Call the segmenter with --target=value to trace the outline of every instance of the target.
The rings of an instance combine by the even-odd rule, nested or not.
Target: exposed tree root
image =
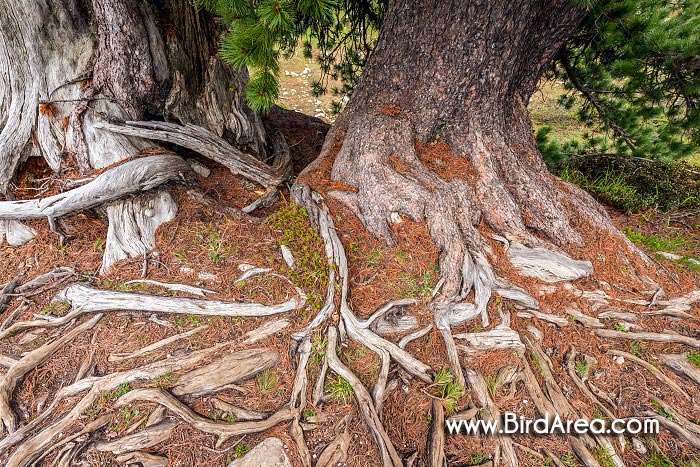
[[[372,433],[379,448],[380,454],[380,459],[383,466],[400,467],[403,465],[401,460],[392,443],[385,431],[377,413],[369,393],[357,376],[340,361],[336,354],[337,331],[334,326],[329,326],[328,331],[328,349],[326,356],[330,369],[349,382],[353,390],[358,406],[360,412],[367,426]]]
[[[83,313],[124,310],[140,312],[181,313],[215,316],[239,316],[244,317],[267,316],[287,312],[302,306],[296,299],[291,299],[281,304],[269,306],[251,303],[226,302],[174,297],[168,297],[113,291],[94,288],[79,284],[73,284],[60,292],[54,299],[68,302]]]
[[[612,349],[608,351],[608,354],[622,357],[629,361],[641,366],[653,374],[659,380],[667,385],[687,400],[691,400],[691,396],[674,381],[653,365],[638,357],[629,353],[614,349]],[[664,354],[661,355],[662,362],[664,362]],[[696,382],[700,385],[700,379]]]
[[[204,325],[186,332],[175,335],[161,340],[133,352],[125,353],[114,353],[109,355],[108,361],[113,362],[121,361],[140,357],[179,340],[187,338],[197,333],[202,332],[208,328],[208,325]]]
[[[679,375],[684,377],[693,382],[700,388],[700,369],[689,362],[686,354],[661,354],[660,358],[663,365],[669,368]]]
[[[655,342],[674,343],[686,345],[690,347],[700,348],[700,340],[676,333],[664,332],[665,333],[642,332],[626,332],[614,330],[602,329],[597,329],[592,332],[599,337],[644,341],[647,342]]]
[[[154,402],[162,405],[198,430],[218,436],[217,448],[222,446],[226,441],[232,437],[261,432],[269,429],[280,423],[291,421],[294,417],[294,410],[289,407],[284,407],[266,419],[259,421],[249,421],[232,424],[224,422],[218,422],[207,419],[197,414],[169,393],[161,389],[137,389],[120,397],[117,402],[120,407],[139,401]]]
[[[17,418],[14,412],[10,406],[10,400],[13,392],[18,382],[23,378],[25,374],[38,366],[52,356],[55,352],[84,331],[92,329],[104,315],[98,314],[90,320],[66,333],[50,343],[36,349],[25,356],[12,366],[4,376],[0,380],[0,419],[2,419],[5,430],[11,434],[16,431],[17,425]]]

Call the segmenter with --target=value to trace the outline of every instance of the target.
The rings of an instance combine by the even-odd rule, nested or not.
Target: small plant
[[[560,460],[565,466],[570,467],[576,467],[577,463],[575,456],[571,453],[567,452],[560,457]]]
[[[629,332],[629,329],[624,324],[617,322],[619,323],[615,323],[614,328],[616,331],[623,332]]]
[[[257,378],[258,384],[260,391],[264,394],[269,394],[277,390],[278,382],[278,376],[276,372],[270,370],[266,370],[259,374]]]
[[[464,389],[462,387],[455,379],[450,369],[444,367],[437,371],[434,377],[433,385],[437,387],[443,400],[443,404],[447,412],[451,414],[455,410],[457,401],[461,398],[464,393]]]
[[[325,356],[325,352],[328,342],[327,338],[323,337],[321,334],[313,338],[312,347],[310,359],[312,362],[317,364],[321,362]]]
[[[336,376],[336,378],[330,380],[325,386],[325,390],[331,397],[333,399],[341,401],[346,404],[350,401],[354,393],[352,387],[348,381],[340,376]]]
[[[225,241],[220,236],[219,232],[212,232],[207,236],[208,250],[207,255],[217,266],[228,258],[229,254],[229,248]],[[201,241],[205,241],[204,235],[200,233],[199,238]]]
[[[588,374],[590,369],[589,366],[589,362],[587,359],[583,359],[576,363],[575,367],[575,371],[581,375],[583,377],[587,377]]]
[[[495,399],[497,387],[497,377],[493,376],[486,376],[484,377],[487,387],[488,393],[492,400]]]
[[[635,356],[640,358],[644,358],[649,352],[648,347],[643,343],[639,341],[635,340],[630,343],[630,353]]]
[[[189,321],[189,325],[191,326],[195,326],[197,327],[202,325],[202,323],[201,323],[198,315],[189,314],[187,317]]]
[[[367,261],[368,267],[373,268],[377,267],[383,255],[383,253],[381,249],[376,248],[370,251],[367,256]]]
[[[690,363],[700,368],[700,352],[696,351],[692,352],[689,352],[686,356],[686,360]]]
[[[656,450],[652,450],[649,459],[642,463],[640,467],[674,467],[674,463],[663,453]]]
[[[309,418],[314,417],[317,415],[316,411],[310,408],[305,408],[303,414],[304,412],[304,417]]]
[[[668,252],[677,251],[686,247],[690,243],[688,238],[682,236],[678,236],[674,238],[668,238],[655,235],[647,235],[641,232],[635,231],[628,227],[624,229],[624,233],[632,242],[641,244],[653,251],[663,251]]]
[[[116,412],[116,417],[117,419],[116,423],[111,424],[109,428],[113,431],[118,433],[127,428],[131,425],[136,417],[140,414],[139,410],[132,410],[127,407],[123,407]]]
[[[486,454],[482,451],[479,451],[472,453],[469,458],[469,463],[472,465],[479,465],[483,463],[486,458]]]
[[[306,293],[308,306],[315,311],[319,311],[325,301],[325,291],[328,286],[329,277],[328,272],[328,262],[320,247],[321,240],[317,233],[311,228],[308,222],[308,214],[304,208],[292,202],[284,202],[280,208],[264,221],[281,234],[281,244],[286,246],[294,252],[295,268],[289,271],[289,276],[292,282]]]
[[[113,391],[106,394],[105,397],[108,401],[114,401],[131,390],[129,383],[122,383]]]
[[[233,452],[236,457],[236,458],[240,458],[244,456],[250,449],[247,445],[240,443],[242,444],[238,444],[234,449]]]
[[[613,457],[604,446],[599,445],[594,448],[592,452],[594,456],[600,465],[602,467],[615,467],[616,465],[614,461]]]
[[[105,239],[101,238],[99,238],[94,242],[93,246],[93,250],[100,253],[104,253],[104,251]]]

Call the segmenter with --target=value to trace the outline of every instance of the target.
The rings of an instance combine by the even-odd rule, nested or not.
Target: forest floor
[[[73,281],[103,289],[183,297],[192,296],[138,280],[185,284],[213,290],[210,299],[276,304],[297,296],[296,285],[309,297],[305,308],[283,314],[288,324],[267,338],[252,345],[243,344],[246,335],[271,319],[210,317],[188,314],[153,314],[136,311],[108,313],[91,332],[83,333],[55,352],[49,360],[27,373],[12,395],[12,407],[24,424],[34,420],[60,389],[73,382],[80,368],[88,363],[95,375],[105,375],[138,367],[168,356],[181,356],[228,341],[230,351],[253,347],[277,353],[281,361],[273,368],[215,395],[188,398],[187,405],[203,417],[236,424],[227,404],[271,414],[289,402],[295,372],[289,353],[289,336],[307,325],[320,308],[328,281],[322,242],[302,212],[287,200],[287,194],[273,206],[252,216],[232,218],[198,204],[181,188],[173,188],[180,208],[177,217],[157,230],[156,248],[145,265],[142,258],[122,260],[104,275],[98,274],[108,221],[95,210],[65,218],[65,228],[71,237],[63,246],[44,220],[27,222],[39,233],[35,240],[21,247],[0,250],[0,285],[23,275],[22,284],[61,265],[73,271],[64,280],[47,284],[30,293],[11,295],[0,322],[64,316],[69,306],[54,296]],[[681,419],[700,420],[699,387],[663,367],[659,356],[664,353],[686,354],[689,362],[700,367],[700,353],[681,345],[598,337],[567,315],[566,308],[577,300],[534,280],[526,289],[540,300],[543,312],[566,318],[564,326],[512,312],[511,328],[525,336],[533,326],[542,335],[539,344],[551,361],[553,374],[579,415],[601,417],[600,409],[575,388],[563,363],[571,345],[582,355],[576,361],[576,374],[609,396],[610,408],[619,419],[652,410],[671,421]],[[355,218],[336,216],[337,231],[348,254],[351,292],[349,304],[360,318],[365,318],[384,303],[401,297],[417,300],[403,312],[416,318],[420,328],[434,322],[428,304],[438,279],[437,252],[424,226],[405,220],[396,227],[398,245],[388,248],[366,234]],[[700,288],[700,212],[647,212],[631,215],[607,207],[614,223],[653,258],[666,273],[668,289],[676,295]],[[377,466],[378,449],[360,417],[348,383],[331,373],[325,385],[323,402],[303,412],[306,440],[314,460],[337,435],[342,420],[352,415],[347,427],[352,437],[346,466]],[[430,428],[432,399],[441,396],[435,386],[419,382],[393,367],[389,378],[399,381],[384,403],[383,420],[393,444],[401,455],[424,457]],[[286,423],[259,434],[243,435],[217,449],[215,437],[180,422],[166,440],[146,450],[167,458],[170,466],[224,466],[269,436],[280,437],[294,466],[301,464]],[[148,400],[117,408],[118,397],[140,387],[173,388],[184,372],[173,371],[153,381],[125,384],[100,396],[60,438],[64,438],[106,415],[108,421],[91,436],[101,439],[117,439],[140,428],[158,407]],[[462,364],[483,374],[497,408],[536,419],[535,407],[522,385],[503,386],[500,376],[521,363],[513,350],[503,350],[465,356]],[[622,457],[626,465],[650,467],[699,467],[700,452],[686,441],[664,430],[658,435],[636,437],[646,452],[627,439]],[[638,315],[610,314],[600,320],[607,329],[624,332],[668,330],[700,340],[700,309],[695,304],[688,319],[646,314],[645,307],[624,306]],[[283,129],[291,150],[297,172],[317,156],[327,128],[321,123],[290,112],[276,111],[270,116],[272,123]],[[257,187],[212,161],[199,158],[212,174],[197,181],[220,206],[241,208],[262,194]],[[330,121],[329,97],[315,98],[307,92],[309,75],[302,61],[283,84],[281,104]],[[445,449],[450,466],[486,466],[498,443],[497,437],[447,436]],[[369,388],[377,379],[381,360],[365,347],[348,341],[339,348],[339,357]],[[0,356],[20,357],[53,340],[61,330],[40,328],[5,336],[0,340]],[[580,465],[563,436],[514,435],[513,440],[538,452],[548,451],[567,467]],[[435,329],[408,345],[407,350],[436,371],[448,365],[443,338]],[[614,359],[610,350],[625,351],[661,370],[679,387],[675,392],[645,369],[626,360]],[[309,388],[313,388],[322,361],[326,338],[320,332],[312,339]],[[82,455],[86,466],[123,466],[112,453],[90,448]],[[39,166],[25,167],[19,178],[20,189],[31,190],[45,185]],[[608,275],[610,295],[628,296],[626,276],[631,272],[623,268]],[[539,467],[561,465],[521,448],[515,448],[521,465]],[[147,354],[128,358],[119,357],[161,340],[191,331],[190,335]],[[569,119],[547,111],[552,99],[545,99],[532,110],[535,118]],[[454,412],[466,412],[477,405],[468,390],[455,403]],[[454,329],[454,333],[487,331],[472,320]],[[244,280],[237,280],[251,265],[271,270]],[[295,269],[290,269],[280,250],[285,244],[295,257]],[[615,465],[605,452],[594,453],[602,467]],[[58,406],[56,416],[67,413],[76,397]],[[42,465],[51,465],[57,454],[49,454]],[[537,357],[527,356],[534,369],[538,367]],[[399,335],[388,335],[389,340],[397,342]]]
[[[203,287],[214,291],[210,298],[227,301],[248,301],[271,305],[296,296],[295,289],[284,277],[303,289],[309,299],[306,308],[284,314],[289,326],[252,346],[276,352],[281,360],[276,367],[232,389],[188,400],[188,405],[202,416],[236,423],[220,402],[269,413],[288,403],[294,372],[289,356],[289,335],[307,325],[318,310],[328,280],[319,239],[300,210],[284,199],[254,217],[229,218],[194,203],[183,190],[175,190],[180,213],[157,231],[157,245],[144,275],[143,259],[123,260],[102,276],[98,274],[107,226],[106,220],[92,211],[67,218],[64,223],[72,239],[62,246],[43,220],[29,223],[39,234],[35,240],[20,248],[5,248],[0,254],[0,284],[25,274],[24,282],[61,265],[76,271],[70,278],[99,288],[162,295],[189,296],[150,284],[130,281],[143,279]],[[97,376],[133,368],[166,356],[180,355],[232,340],[231,350],[247,347],[241,343],[245,334],[266,322],[264,318],[234,318],[187,315],[159,315],[157,320],[143,311],[108,314],[91,333],[83,333],[26,376],[13,395],[13,407],[25,422],[33,419],[58,390],[73,381],[79,367],[91,356]],[[553,371],[579,413],[591,417],[601,416],[598,407],[574,391],[562,364],[569,345],[585,356],[576,369],[614,400],[616,416],[632,416],[644,407],[674,418],[658,401],[663,401],[690,420],[700,420],[699,388],[669,371],[664,372],[694,399],[685,401],[640,366],[617,363],[607,351],[615,349],[631,353],[661,369],[659,354],[687,351],[682,345],[599,338],[573,321],[563,328],[539,319],[522,318],[513,313],[512,329],[525,334],[531,325],[543,333],[540,344],[553,362]],[[418,303],[405,310],[423,326],[433,322],[427,305],[438,278],[436,267],[437,253],[423,226],[405,221],[397,227],[398,245],[389,249],[366,235],[356,220],[340,218],[336,225],[349,257],[351,293],[350,304],[358,316],[364,319],[383,303],[398,298],[416,298]],[[700,286],[700,273],[694,264],[658,256],[659,250],[686,258],[700,257],[700,212],[646,213],[632,216],[608,209],[617,227],[626,231],[666,269],[679,292]],[[327,399],[303,413],[310,427],[305,438],[314,457],[335,437],[337,424],[348,414],[355,414],[348,427],[353,437],[347,466],[377,466],[375,443],[357,414],[352,392],[343,381],[331,374],[325,387]],[[400,454],[424,456],[431,419],[431,400],[439,395],[433,386],[413,381],[394,368],[400,384],[387,398],[382,415],[390,437]],[[215,438],[180,423],[166,441],[148,450],[167,457],[171,466],[223,466],[268,436],[281,437],[295,466],[299,457],[284,423],[261,434],[243,436],[217,451]],[[110,422],[97,434],[102,439],[118,438],[142,425],[157,406],[145,401],[119,408],[114,405],[118,396],[141,386],[172,388],[181,374],[176,371],[149,383],[124,385],[102,397],[98,405],[80,415],[82,425],[107,413]],[[498,374],[519,363],[514,351],[496,351],[467,357],[464,364],[484,374],[497,407],[534,418],[534,406],[520,387],[509,391],[499,385]],[[628,445],[623,457],[627,465],[664,466],[697,466],[698,452],[666,431],[657,436],[638,437],[648,450],[644,456]],[[271,119],[285,130],[298,169],[318,154],[326,127],[290,112],[273,112]],[[201,185],[220,205],[241,208],[260,194],[256,187],[209,160],[199,160],[211,169],[211,176],[198,178]],[[67,304],[52,299],[66,283],[50,284],[26,296],[13,296],[3,320],[22,307],[16,321],[43,315],[62,316]],[[617,318],[603,319],[604,326],[612,330],[639,329],[658,333],[667,328],[695,338],[700,337],[700,311],[695,306],[692,320],[642,315],[630,322]],[[447,436],[446,451],[451,465],[483,465],[496,447],[496,437]],[[340,346],[340,357],[369,387],[378,374],[380,361],[368,348],[351,343]],[[57,331],[38,329],[1,339],[0,355],[20,356],[50,341]],[[434,330],[408,346],[409,351],[437,371],[447,363],[442,336]],[[547,449],[569,466],[579,465],[562,437],[515,436],[513,440],[537,450]],[[148,355],[117,361],[113,356],[134,351],[165,338],[196,329],[201,330]],[[545,312],[566,317],[561,297],[542,284],[533,283]],[[309,371],[312,388],[322,357],[324,335],[315,336]],[[91,466],[121,465],[112,454],[91,449],[84,455]],[[521,465],[545,467],[551,463],[518,449]],[[271,268],[272,272],[236,282],[248,265]],[[280,251],[281,244],[288,245],[297,262],[291,271]],[[456,402],[456,412],[466,410],[474,404],[468,391]],[[454,332],[484,331],[481,326],[469,321]],[[608,286],[624,290],[627,271],[619,270],[619,281]],[[20,176],[26,189],[39,182]],[[599,463],[606,467],[604,453]]]

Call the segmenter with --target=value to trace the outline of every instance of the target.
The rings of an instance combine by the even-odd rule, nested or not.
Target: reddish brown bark
[[[399,0],[389,2],[388,12],[376,46],[358,86],[327,140],[326,148],[318,162],[306,170],[308,175],[332,159],[331,180],[349,185],[353,189],[329,193],[346,203],[358,216],[368,230],[388,243],[395,241],[389,224],[393,212],[426,222],[441,251],[440,263],[449,296],[458,295],[465,282],[462,272],[466,254],[477,260],[487,251],[479,226],[506,238],[532,246],[550,247],[584,244],[584,239],[571,225],[570,218],[583,216],[602,229],[613,229],[607,215],[592,198],[579,189],[565,184],[563,190],[556,185],[537,150],[526,106],[545,67],[586,13],[570,1],[548,0],[495,1]],[[425,145],[447,144],[452,153],[431,163],[425,159]],[[333,151],[342,133],[345,137],[339,151]]]

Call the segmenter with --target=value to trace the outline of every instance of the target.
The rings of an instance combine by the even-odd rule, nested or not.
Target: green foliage
[[[592,452],[596,460],[597,460],[601,467],[615,467],[616,464],[611,453],[603,446],[599,445],[592,449]]]
[[[445,409],[448,413],[452,413],[456,408],[457,401],[461,398],[464,393],[464,389],[462,387],[456,380],[451,370],[445,367],[444,367],[437,371],[434,377],[433,383],[438,389],[444,405]]]
[[[484,461],[486,459],[486,455],[484,451],[479,451],[472,453],[469,458],[469,461],[470,465],[481,465]]]
[[[581,360],[575,364],[575,371],[581,375],[582,377],[586,377],[588,374],[590,368],[589,367],[589,362],[587,359],[583,359]]]
[[[115,390],[105,394],[105,398],[110,401],[113,401],[130,391],[130,387],[129,383],[121,383]]]
[[[657,209],[661,211],[668,211],[682,208],[695,209],[700,208],[700,173],[693,167],[684,162],[660,161],[603,155],[584,157],[576,157],[565,163],[553,167],[552,171],[564,180],[578,185],[597,196],[604,201],[628,212],[638,212],[650,209]]]
[[[345,404],[349,403],[354,393],[351,385],[347,380],[340,376],[336,376],[335,378],[330,378],[325,387],[325,391],[330,395],[332,399],[341,401]]]
[[[258,384],[260,391],[264,394],[268,394],[273,392],[277,390],[278,384],[278,376],[276,372],[270,370],[266,370],[259,374],[257,378]]]
[[[641,232],[634,231],[630,228],[625,228],[623,232],[632,242],[641,244],[653,251],[662,251],[669,252],[676,251],[688,246],[689,240],[682,236],[671,238],[663,237],[656,235],[647,235]]]
[[[303,40],[303,53],[306,58],[313,58],[314,48],[325,78],[312,84],[312,93],[317,96],[326,93],[328,78],[342,81],[342,86],[333,92],[339,95],[349,94],[355,85],[373,44],[373,40],[380,25],[385,6],[385,1],[323,0],[195,0],[195,4],[216,14],[228,28],[221,40],[220,56],[235,68],[246,67],[253,72],[247,88],[248,104],[256,111],[267,112],[278,98],[279,84],[279,59],[294,52],[299,42]],[[335,108],[339,111],[340,105],[336,103]]]
[[[586,19],[575,34],[561,50],[553,63],[552,76],[564,77],[569,91],[560,101],[565,107],[577,110],[578,117],[593,130],[603,134],[603,138],[595,142],[587,141],[575,153],[598,152],[602,149],[620,154],[665,159],[687,156],[700,146],[700,74],[697,67],[700,54],[700,3],[693,0],[664,1],[654,0],[604,0],[594,3]],[[563,153],[571,150],[562,143]]]
[[[572,453],[568,452],[559,457],[561,461],[565,466],[570,467],[576,467],[577,463],[575,456]]]
[[[700,368],[700,352],[696,351],[692,351],[694,352],[689,352],[686,356],[686,360],[697,367]]]
[[[282,243],[290,249],[294,256],[295,266],[288,274],[294,285],[302,289],[307,295],[307,303],[313,310],[319,311],[325,299],[325,292],[328,286],[328,263],[321,249],[316,247],[321,243],[320,237],[309,225],[307,221],[308,215],[304,208],[292,202],[286,202],[281,204],[280,208],[265,220],[276,230],[282,233]]]

